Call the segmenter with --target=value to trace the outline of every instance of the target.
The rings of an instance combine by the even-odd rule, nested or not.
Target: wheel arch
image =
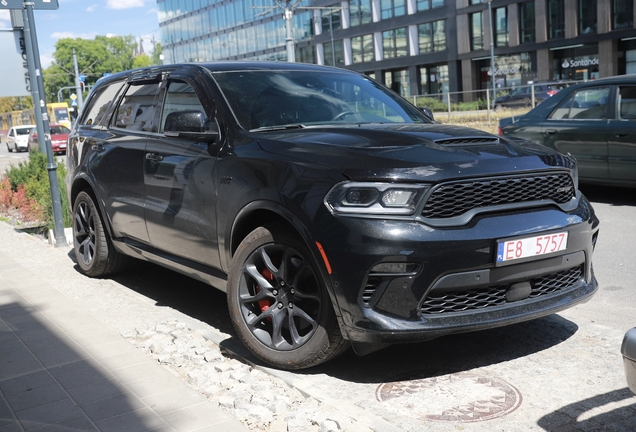
[[[72,213],[72,211],[78,194],[83,191],[90,195],[99,210],[102,221],[110,237],[112,238],[112,233],[110,221],[104,209],[102,201],[98,198],[94,187],[88,178],[84,176],[79,176],[74,179],[69,192],[69,207]]]
[[[339,322],[341,314],[326,264],[316,242],[312,236],[310,228],[306,226],[302,219],[293,213],[286,207],[277,203],[269,201],[256,201],[250,203],[241,209],[234,219],[222,259],[223,264],[228,271],[236,250],[244,238],[255,229],[265,225],[277,223],[287,227],[304,242],[318,266],[321,278],[330,298]]]

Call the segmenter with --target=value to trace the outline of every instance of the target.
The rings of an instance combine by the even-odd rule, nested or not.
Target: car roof
[[[22,129],[33,128],[36,126],[34,125],[20,125],[18,126],[13,126],[12,129]]]
[[[182,69],[196,69],[200,70],[205,69],[213,73],[218,72],[243,71],[312,71],[321,72],[334,71],[345,73],[357,74],[357,72],[346,69],[328,66],[303,63],[277,62],[267,61],[249,61],[236,60],[232,61],[219,61],[195,63],[178,63],[174,64],[129,70],[98,79],[100,85],[115,81],[132,77],[149,77],[161,73]]]

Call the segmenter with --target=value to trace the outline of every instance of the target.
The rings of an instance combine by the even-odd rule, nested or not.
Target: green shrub
[[[39,151],[31,151],[28,161],[20,162],[18,166],[13,166],[8,169],[5,174],[11,185],[12,190],[16,194],[21,190],[25,191],[27,197],[39,204],[42,209],[43,222],[50,228],[54,227],[53,209],[52,202],[48,170],[47,171],[48,160],[46,155]],[[60,189],[61,202],[63,222],[65,227],[71,227],[71,220],[65,184],[66,170],[64,164],[57,164],[57,176]]]

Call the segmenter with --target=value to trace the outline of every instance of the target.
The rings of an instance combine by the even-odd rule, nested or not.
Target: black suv
[[[575,159],[526,141],[495,136],[476,130],[439,124],[393,92],[365,76],[350,71],[303,64],[252,62],[223,62],[217,63],[172,65],[115,74],[97,82],[69,139],[67,187],[73,214],[74,249],[80,269],[94,278],[120,270],[130,256],[173,269],[227,292],[229,312],[239,338],[263,361],[288,370],[309,367],[335,357],[350,345],[361,355],[391,343],[421,341],[447,334],[496,327],[551,314],[588,299],[597,289],[591,263],[599,222],[587,200],[578,189]]]

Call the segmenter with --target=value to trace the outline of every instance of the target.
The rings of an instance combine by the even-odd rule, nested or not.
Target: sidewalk
[[[46,274],[35,274],[12,257],[13,247],[27,247],[31,241],[39,241],[11,232],[14,228],[0,222],[3,241],[11,237],[11,242],[0,241],[0,432],[31,430],[68,431],[247,431],[244,426],[167,369],[136,348],[116,331],[100,321],[49,283]]]

